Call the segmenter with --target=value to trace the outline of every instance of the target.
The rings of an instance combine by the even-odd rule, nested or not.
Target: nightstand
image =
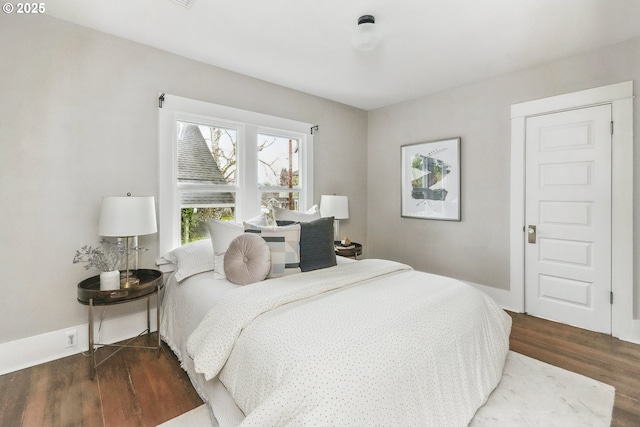
[[[352,242],[348,245],[342,245],[340,241],[334,241],[335,253],[340,256],[357,259],[359,258],[357,257],[362,255],[362,245],[356,242]]]
[[[80,282],[77,287],[77,298],[79,303],[89,306],[88,313],[88,333],[90,360],[90,378],[94,380],[96,368],[125,347],[133,347],[155,349],[159,358],[161,346],[160,334],[158,329],[157,347],[135,346],[128,345],[132,340],[146,333],[150,335],[150,299],[152,295],[156,294],[157,314],[157,328],[160,324],[160,311],[159,290],[163,287],[162,272],[150,269],[140,269],[132,272],[141,280],[138,285],[130,288],[108,291],[100,291],[100,276],[94,276]],[[106,306],[136,301],[147,297],[147,328],[138,335],[123,345],[113,344],[103,344],[94,342],[94,317],[93,310],[94,306]],[[106,346],[119,347],[115,352],[96,364],[95,359],[95,350],[97,346]]]

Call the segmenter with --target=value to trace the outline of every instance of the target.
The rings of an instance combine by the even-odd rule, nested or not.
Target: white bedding
[[[401,425],[466,426],[500,380],[508,348],[511,319],[482,293],[456,280],[415,271],[402,264],[379,260],[364,260],[358,262],[262,282],[227,292],[200,324],[188,340],[188,350],[195,363],[193,369],[211,379],[219,378],[246,416],[241,425]]]
[[[163,298],[162,316],[160,329],[162,338],[172,349],[179,359],[183,362],[186,355],[186,342],[188,337],[196,328],[213,305],[217,301],[228,291],[240,287],[224,279],[215,279],[213,270],[188,277],[182,284],[172,278],[168,281]]]
[[[237,407],[228,391],[217,378],[210,381],[205,380],[204,375],[196,373],[193,366],[193,360],[187,356],[186,343],[188,338],[214,304],[227,292],[240,286],[232,283],[225,279],[216,278],[212,270],[190,276],[179,283],[176,279],[175,274],[171,274],[164,288],[164,294],[162,300],[162,315],[160,327],[161,337],[171,348],[181,362],[181,366],[188,374],[194,387],[202,399],[208,403],[216,421],[213,425],[218,425],[222,427],[234,427],[239,425],[245,417],[241,410]],[[358,262],[354,260],[342,257],[337,257],[337,265]],[[174,265],[166,271],[173,271]]]
[[[193,366],[193,360],[187,356],[186,343],[188,338],[214,304],[228,291],[240,287],[224,279],[216,279],[212,270],[194,275],[178,283],[172,273],[165,286],[162,302],[163,307],[160,328],[161,337],[170,347],[181,362],[181,366],[188,374],[196,390],[200,396],[209,406],[219,426],[237,426],[245,416],[236,405],[224,387],[218,380],[206,381],[203,375],[196,373]]]

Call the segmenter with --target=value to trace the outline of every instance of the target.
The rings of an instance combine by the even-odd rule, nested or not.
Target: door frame
[[[640,342],[640,320],[634,320],[633,241],[633,80],[620,83],[572,93],[515,104],[511,106],[511,163],[510,216],[510,295],[509,306],[520,312],[524,312],[524,293],[525,210],[525,141],[526,119],[533,116],[611,103],[614,128],[612,139],[612,251],[611,257],[613,302],[611,325],[612,335],[629,341]]]

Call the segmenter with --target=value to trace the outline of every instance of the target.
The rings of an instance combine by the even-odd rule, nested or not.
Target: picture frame
[[[460,155],[461,137],[456,137],[440,140],[401,145],[401,217],[411,218],[456,221],[461,221],[460,172]]]

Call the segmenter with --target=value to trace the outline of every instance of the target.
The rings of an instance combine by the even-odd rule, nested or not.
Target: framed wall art
[[[410,144],[401,146],[401,217],[456,221],[461,221],[460,176],[460,137],[434,141]]]

